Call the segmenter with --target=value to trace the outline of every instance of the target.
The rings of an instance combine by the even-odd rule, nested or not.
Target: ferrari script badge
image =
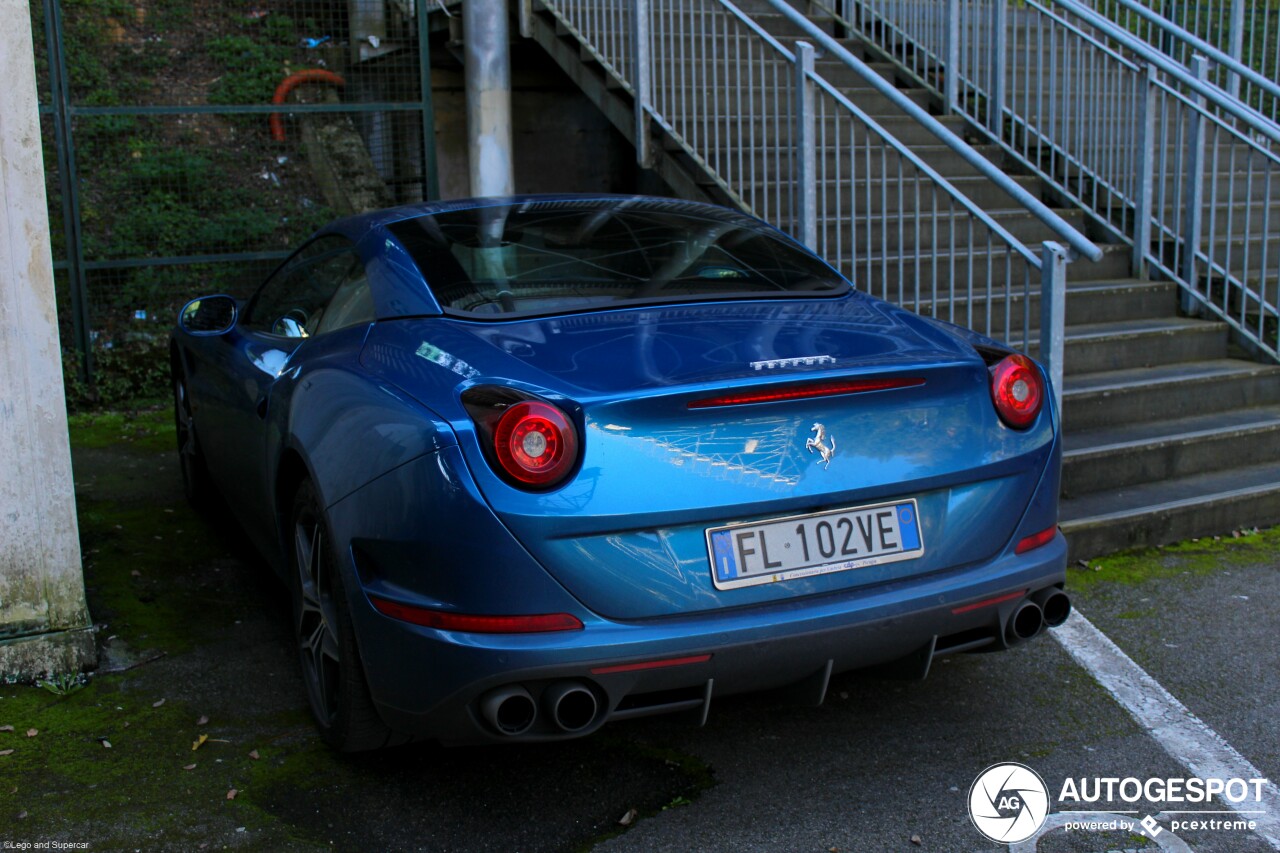
[[[821,460],[824,465],[824,470],[828,468],[835,451],[835,442],[834,437],[828,437],[824,424],[815,423],[810,430],[816,435],[805,440],[806,449],[811,453],[816,450],[820,454]]]

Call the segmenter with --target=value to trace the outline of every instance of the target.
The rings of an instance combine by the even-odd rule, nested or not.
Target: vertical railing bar
[[[1245,0],[1231,0],[1227,53],[1239,63],[1243,58],[1242,50],[1243,46],[1244,22]],[[1238,74],[1231,71],[1228,75],[1228,82],[1227,89],[1232,98],[1238,98],[1241,80]]]
[[[958,104],[960,40],[960,0],[947,0],[946,10],[946,55],[944,73],[944,112],[949,115],[956,111]]]
[[[792,211],[797,223],[796,238],[811,249],[817,249],[817,232],[816,183],[817,153],[814,123],[814,89],[810,78],[814,74],[815,62],[815,51],[812,45],[806,42],[796,42],[795,47],[795,84],[794,98],[796,102],[795,116],[796,124],[794,132],[798,161],[796,198]]]
[[[1147,64],[1139,78],[1141,89],[1140,111],[1135,133],[1137,170],[1137,190],[1134,208],[1134,240],[1131,265],[1133,277],[1140,279],[1147,278],[1146,256],[1150,250],[1154,176],[1155,114],[1156,74],[1154,66]]]
[[[1187,188],[1184,197],[1186,204],[1185,215],[1183,264],[1181,271],[1184,297],[1183,308],[1189,314],[1198,314],[1198,302],[1190,296],[1197,291],[1196,267],[1200,246],[1203,206],[1203,167],[1205,136],[1205,121],[1202,114],[1207,102],[1203,95],[1196,95],[1195,108],[1190,113],[1188,160],[1186,175]],[[1192,68],[1198,80],[1207,80],[1208,59],[1198,54],[1192,58]]]
[[[651,81],[650,0],[633,0],[633,25],[634,107],[634,126],[636,155],[638,166],[647,169],[653,165],[649,127],[649,114],[652,104]]]
[[[998,139],[1003,139],[1003,117],[1007,31],[1006,25],[1007,15],[1007,0],[993,0],[992,28],[991,83],[988,92],[988,130]]]

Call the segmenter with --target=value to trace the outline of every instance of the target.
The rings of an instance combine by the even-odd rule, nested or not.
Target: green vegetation
[[[1067,586],[1068,590],[1085,591],[1103,583],[1133,585],[1150,580],[1186,574],[1205,574],[1219,569],[1225,564],[1262,559],[1280,549],[1280,527],[1260,531],[1242,532],[1237,536],[1207,537],[1156,548],[1135,549],[1091,560],[1087,568],[1069,567]],[[1139,618],[1136,613],[1124,618]]]
[[[141,116],[129,110],[140,104],[266,104],[289,69],[307,61],[294,20],[283,13],[247,14],[245,4],[224,0],[199,5],[173,0],[62,0],[63,51],[71,100],[78,105],[119,109],[120,113],[77,118],[73,128],[83,255],[87,261],[155,259],[158,263],[87,272],[89,322],[94,332],[94,387],[77,381],[79,356],[69,350],[63,359],[70,412],[135,405],[167,395],[167,332],[181,304],[202,292],[230,292],[245,296],[262,278],[262,264],[220,263],[173,265],[162,262],[168,258],[286,250],[332,217],[296,148],[284,150],[270,138],[265,114]],[[55,259],[66,256],[56,149],[50,137],[46,144]],[[44,50],[42,8],[33,4],[41,92],[49,99],[49,62]],[[63,337],[71,350],[69,281],[61,280]]]
[[[225,72],[211,87],[209,97],[210,103],[229,104],[258,104],[270,102],[276,86],[287,73],[287,65],[298,39],[292,19],[283,15],[269,15],[264,21],[258,32],[223,36],[210,41],[209,54],[226,68]]]

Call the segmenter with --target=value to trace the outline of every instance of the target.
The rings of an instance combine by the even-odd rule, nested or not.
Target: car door
[[[350,240],[336,235],[326,235],[309,242],[265,281],[246,306],[233,330],[223,337],[211,357],[220,362],[206,371],[199,417],[202,445],[214,480],[251,533],[257,534],[271,518],[265,450],[265,433],[272,388],[282,376],[305,357],[308,341],[321,332],[326,310],[339,286],[360,263]]]

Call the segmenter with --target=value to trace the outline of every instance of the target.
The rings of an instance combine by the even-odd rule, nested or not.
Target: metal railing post
[[[1152,235],[1152,211],[1154,194],[1155,142],[1155,108],[1157,75],[1154,66],[1146,63],[1145,71],[1137,80],[1141,89],[1139,101],[1140,111],[1135,133],[1136,183],[1136,196],[1134,206],[1133,247],[1131,267],[1133,276],[1139,279],[1147,279],[1146,256],[1150,250]]]
[[[1243,56],[1243,44],[1245,9],[1245,0],[1232,0],[1229,23],[1229,32],[1228,55],[1237,62],[1242,62]],[[1228,74],[1228,90],[1232,98],[1238,98],[1241,82],[1240,76],[1234,72]]]
[[[1066,272],[1068,261],[1068,250],[1057,242],[1045,241],[1041,249],[1040,339],[1039,354],[1049,376],[1058,417],[1062,417],[1062,388],[1064,372],[1066,293]]]
[[[1004,139],[1003,130],[1003,118],[1006,80],[1007,26],[1007,0],[993,0],[991,23],[991,80],[988,89],[987,122],[988,129],[996,139]]]
[[[649,117],[652,107],[652,78],[650,24],[650,0],[635,0],[633,7],[634,18],[632,30],[633,34],[634,78],[635,141],[637,162],[642,168],[652,168],[653,162]]]
[[[1195,108],[1191,110],[1188,129],[1187,162],[1183,195],[1185,210],[1180,298],[1182,308],[1189,315],[1199,315],[1199,301],[1192,296],[1197,287],[1197,257],[1200,252],[1203,213],[1204,153],[1207,124],[1204,115],[1208,103],[1203,95],[1198,94],[1195,98]],[[1192,59],[1192,70],[1198,80],[1205,81],[1208,75],[1208,58],[1197,53]]]
[[[815,251],[819,250],[817,235],[817,155],[815,125],[815,97],[812,79],[815,67],[815,48],[807,42],[796,42],[795,47],[796,120],[795,136],[799,169],[797,175],[797,217],[796,238],[806,246]]]
[[[79,179],[71,116],[72,103],[64,47],[62,14],[60,0],[44,0],[43,5],[49,61],[50,86],[53,103],[54,131],[64,236],[66,249],[74,341],[77,352],[77,371],[79,379],[93,388],[95,381],[95,360],[93,351],[89,300],[82,229],[82,213],[79,196]]]
[[[944,74],[944,111],[949,115],[956,112],[959,99],[959,77],[961,26],[960,16],[961,8],[960,0],[947,0],[946,23],[946,48]]]

